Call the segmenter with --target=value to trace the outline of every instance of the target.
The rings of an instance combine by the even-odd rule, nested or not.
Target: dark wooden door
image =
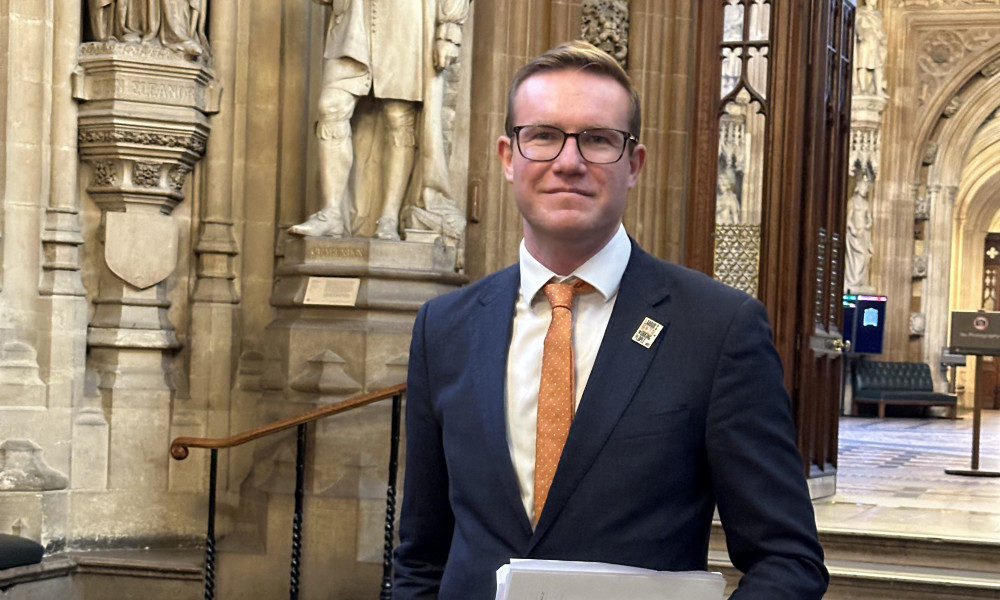
[[[769,311],[796,418],[798,442],[814,497],[834,493],[842,376],[841,305],[845,188],[850,120],[851,68],[855,3],[850,0],[707,0],[696,3],[697,35],[695,114],[685,246],[685,263],[756,295]],[[737,223],[721,205],[734,190],[741,203]],[[736,278],[733,273],[753,271],[754,281]],[[765,75],[761,75],[761,56],[765,57]]]
[[[854,5],[843,0],[815,0],[810,3],[808,81],[805,121],[805,147],[802,231],[804,235],[798,274],[801,303],[797,323],[797,361],[792,395],[798,417],[800,449],[809,460],[809,479],[833,481],[836,471],[842,375],[845,360],[842,353],[842,302],[847,160],[850,131],[851,63],[853,44]]]

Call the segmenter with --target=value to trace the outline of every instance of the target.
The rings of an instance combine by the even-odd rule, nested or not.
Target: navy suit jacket
[[[508,446],[504,404],[505,371],[520,274],[516,265],[425,304],[417,316],[411,345],[406,414],[406,467],[398,549],[395,558],[394,599],[494,600],[496,569],[513,557],[597,561],[676,571],[705,569],[712,513],[717,504],[732,562],[745,574],[733,600],[809,600],[823,596],[828,579],[795,438],[793,420],[765,310],[757,300],[688,269],[652,258],[633,242],[632,252],[601,347],[573,422],[541,517],[534,531],[523,507]],[[647,316],[664,327],[649,349],[631,340],[634,333]]]

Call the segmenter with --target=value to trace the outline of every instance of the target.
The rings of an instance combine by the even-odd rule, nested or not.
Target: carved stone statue
[[[739,199],[734,189],[734,177],[731,171],[725,170],[719,174],[716,202],[716,224],[721,225],[736,225],[740,223],[740,217],[741,207]]]
[[[629,28],[629,7],[626,0],[584,0],[581,9],[581,37],[611,55],[625,68],[627,59]]]
[[[872,251],[872,237],[871,232],[873,221],[869,206],[868,194],[871,186],[871,176],[867,173],[862,173],[857,180],[854,192],[848,202],[847,215],[846,248],[844,285],[846,290],[852,289],[856,290],[866,284]]]
[[[208,43],[205,31],[207,0],[88,0],[89,16],[93,35],[96,41],[145,42],[155,40],[165,47],[180,51],[190,56],[199,56],[207,51]]]
[[[303,223],[289,227],[289,234],[341,237],[352,235],[351,214],[370,214],[369,198],[349,197],[348,182],[355,156],[351,120],[359,101],[371,93],[385,122],[386,130],[376,149],[382,156],[382,172],[365,176],[382,178],[382,201],[374,237],[398,241],[401,209],[413,169],[417,134],[418,111],[422,103],[429,101],[426,61],[433,61],[433,73],[440,73],[457,59],[462,38],[461,27],[468,15],[469,0],[432,0],[428,2],[414,2],[407,0],[313,0],[331,7],[325,42],[322,87],[318,103],[319,118],[316,128],[323,208]],[[429,205],[424,210],[446,218]],[[425,41],[433,38],[430,49]],[[377,14],[377,20],[365,15]]]
[[[854,95],[882,96],[886,95],[886,86],[884,68],[887,52],[887,38],[883,23],[883,18],[876,5],[876,0],[864,0],[864,4],[858,7],[856,15],[856,39],[854,57],[854,70],[853,91]]]
[[[115,27],[117,20],[117,5],[111,0],[88,0],[88,13],[91,25],[92,33],[96,41],[104,41],[116,37]]]
[[[160,19],[158,25],[159,40],[163,46],[180,50],[189,55],[197,56],[203,53],[208,47],[205,31],[205,21],[207,4],[208,0],[159,0],[160,8]]]

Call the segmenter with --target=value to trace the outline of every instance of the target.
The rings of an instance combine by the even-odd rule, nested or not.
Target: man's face
[[[635,184],[645,159],[645,148],[638,144],[630,154],[627,150],[616,163],[595,164],[585,161],[578,151],[576,138],[567,138],[561,153],[552,161],[541,162],[525,159],[516,148],[514,140],[502,135],[498,142],[498,150],[507,180],[513,184],[515,202],[523,218],[525,242],[530,250],[543,245],[595,246],[598,250],[615,234],[624,212],[628,190]],[[566,69],[538,73],[525,80],[515,94],[513,105],[513,122],[515,126],[534,125],[549,125],[570,133],[597,128],[609,128],[628,131],[629,113],[629,92],[612,78],[583,71]]]

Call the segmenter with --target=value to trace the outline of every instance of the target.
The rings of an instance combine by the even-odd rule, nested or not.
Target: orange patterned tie
[[[575,400],[574,387],[574,365],[572,345],[572,311],[574,295],[593,291],[593,286],[577,279],[574,283],[550,283],[541,288],[552,306],[552,317],[544,342],[537,412],[535,469],[534,474],[534,519],[537,523],[548,494],[573,417]]]

